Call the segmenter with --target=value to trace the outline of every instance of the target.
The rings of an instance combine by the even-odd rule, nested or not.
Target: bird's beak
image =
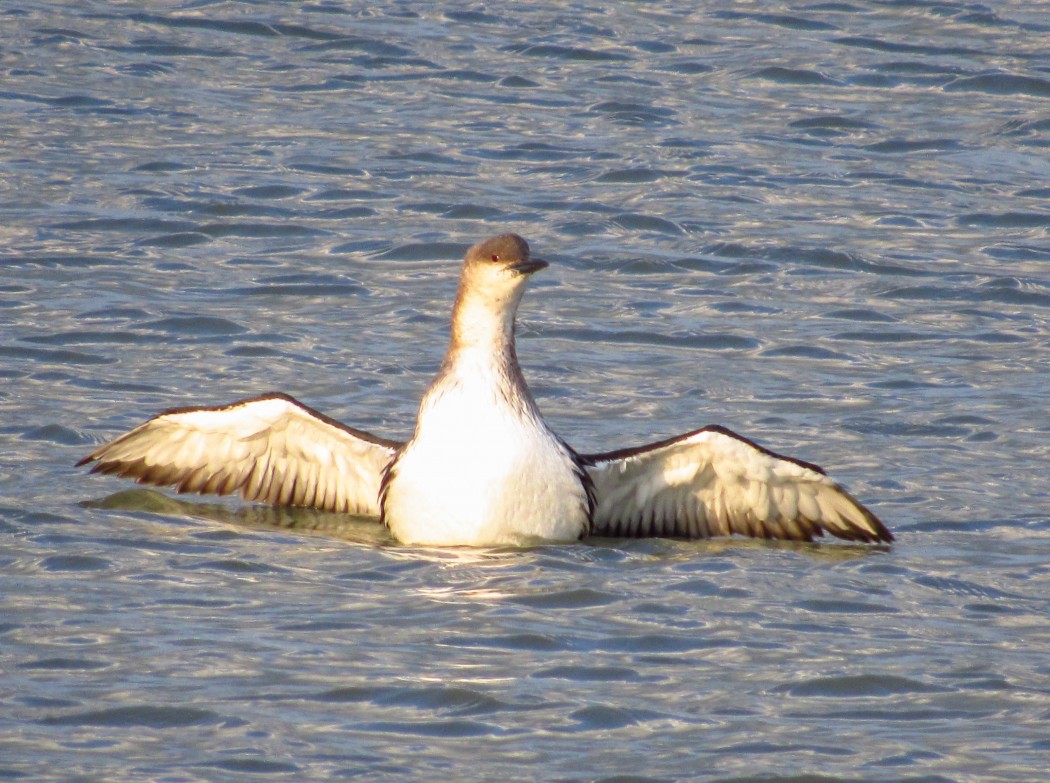
[[[549,266],[548,262],[541,259],[531,258],[530,259],[521,261],[513,265],[511,269],[521,275],[530,275]]]

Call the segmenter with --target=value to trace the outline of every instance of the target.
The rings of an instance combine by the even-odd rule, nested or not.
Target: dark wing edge
[[[377,517],[380,477],[400,443],[346,426],[282,393],[270,393],[220,406],[181,407],[164,411],[124,434],[99,447],[76,463],[79,467],[93,462],[92,472],[120,476],[144,484],[175,487],[176,492],[223,495],[239,493],[244,500]]]
[[[737,535],[759,538],[810,541],[828,533],[842,539],[866,543],[892,542],[895,538],[878,517],[833,480],[817,465],[777,454],[721,426],[710,426],[643,446],[580,456],[594,483],[597,502],[593,522],[594,535],[618,537],[672,537],[693,539]]]

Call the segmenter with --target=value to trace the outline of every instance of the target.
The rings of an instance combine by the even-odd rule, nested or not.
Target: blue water
[[[431,6],[423,3],[25,2],[0,8],[0,780],[56,781],[553,780],[570,781],[1030,781],[1045,778],[1050,742],[1050,496],[1047,489],[1050,314],[1050,23],[1043,3],[896,2],[525,4]],[[162,409],[282,390],[339,419],[390,438],[407,436],[417,400],[440,360],[459,257],[472,241],[503,230],[519,231],[552,266],[534,279],[522,309],[519,353],[540,405],[558,431],[582,452],[635,445],[716,422],[777,450],[821,464],[875,510],[899,536],[892,549],[721,541],[597,541],[520,551],[439,551],[398,547],[374,523],[204,499],[187,501],[72,468],[89,449]]]

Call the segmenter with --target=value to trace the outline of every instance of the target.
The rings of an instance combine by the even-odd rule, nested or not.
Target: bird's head
[[[546,261],[531,258],[529,244],[521,237],[515,234],[509,233],[492,237],[481,241],[472,246],[467,252],[463,268],[463,279],[480,290],[489,290],[493,295],[497,295],[502,291],[510,292],[523,288],[525,281],[529,275],[548,266]]]
[[[509,233],[489,238],[475,244],[468,251],[463,265],[453,318],[454,338],[464,340],[489,334],[490,338],[499,333],[512,337],[514,316],[530,275],[548,266],[548,262],[531,257],[528,243],[518,235]]]

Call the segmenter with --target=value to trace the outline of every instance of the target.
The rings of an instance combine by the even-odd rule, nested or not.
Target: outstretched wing
[[[597,455],[581,456],[594,483],[596,498],[592,533],[599,536],[628,537],[658,536],[696,538],[733,535],[808,541],[828,533],[843,539],[868,542],[893,541],[892,535],[879,519],[826,475],[820,467],[778,455],[724,428],[712,426],[655,444]]]
[[[77,464],[96,463],[91,471],[135,479],[139,483],[175,487],[176,491],[223,495],[239,492],[246,500],[371,516],[379,516],[378,496],[382,473],[400,445],[345,426],[283,394],[273,393],[219,407],[182,408],[164,412],[89,454]]]

